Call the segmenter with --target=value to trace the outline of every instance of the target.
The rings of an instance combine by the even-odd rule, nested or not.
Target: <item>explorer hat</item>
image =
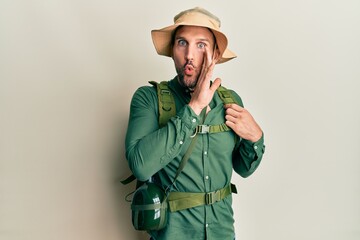
[[[211,30],[215,37],[218,48],[220,52],[221,57],[218,63],[222,63],[230,60],[236,57],[234,53],[227,48],[228,43],[227,38],[220,30],[221,21],[215,16],[206,10],[197,6],[196,8],[189,9],[181,12],[174,17],[174,24],[161,29],[153,30],[151,32],[153,43],[155,47],[158,54],[170,57],[172,56],[172,48],[171,44],[172,36],[177,27],[182,26],[196,26],[205,27]]]

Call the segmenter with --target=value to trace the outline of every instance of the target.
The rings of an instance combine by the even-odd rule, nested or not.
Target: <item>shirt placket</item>
[[[202,156],[203,166],[203,172],[204,186],[205,192],[210,192],[211,186],[211,178],[209,172],[209,134],[204,134],[202,138],[203,143],[202,146],[202,152],[203,152]],[[209,216],[208,209],[209,209],[206,205],[205,207],[204,226],[205,227],[206,235],[207,235],[208,228],[211,220]]]

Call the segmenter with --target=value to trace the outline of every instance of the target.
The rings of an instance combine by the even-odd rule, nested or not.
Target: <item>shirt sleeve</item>
[[[236,173],[245,178],[253,174],[259,165],[265,152],[264,137],[264,133],[261,138],[256,142],[252,142],[244,139],[240,139],[240,141],[234,151],[233,158],[233,167]],[[236,98],[241,107],[245,107],[240,97],[236,92],[232,91],[232,95]]]
[[[141,181],[145,181],[168,164],[172,160],[176,157],[187,142],[192,140],[190,137],[194,131],[200,119],[191,109],[187,104],[179,110],[176,116],[171,118],[165,126],[159,129],[158,120],[158,101],[155,87],[140,87],[135,93],[132,99],[130,109],[130,113],[125,143],[126,157],[130,168],[136,178]]]
[[[262,136],[258,141],[253,143],[250,141],[243,139],[241,141],[237,149],[235,149],[233,157],[233,167],[235,171],[236,172],[240,175],[245,178],[249,176],[253,173],[255,172],[261,161],[264,153],[265,151],[264,139],[264,135],[262,135]]]

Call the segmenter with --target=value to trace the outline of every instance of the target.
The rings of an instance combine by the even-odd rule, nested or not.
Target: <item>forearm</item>
[[[197,121],[193,122],[192,119],[197,119],[197,117],[187,105],[178,112],[176,117],[171,118],[167,124],[163,128],[159,129],[158,124],[157,99],[149,98],[140,92],[135,94],[131,105],[129,122],[126,140],[126,156],[130,168],[135,176],[140,180],[146,180],[165,166],[178,155],[184,145],[191,139],[190,137],[194,130]]]
[[[145,180],[149,178],[164,167],[173,159],[178,155],[184,145],[185,139],[189,139],[190,135],[190,129],[178,118],[174,118],[169,121],[166,126],[139,139],[127,144],[126,149],[126,156],[128,160],[130,168],[135,176],[140,180]]]

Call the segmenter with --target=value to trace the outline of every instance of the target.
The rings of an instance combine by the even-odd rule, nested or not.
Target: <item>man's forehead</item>
[[[206,40],[209,41],[213,41],[214,37],[212,31],[205,27],[197,26],[181,26],[176,32],[175,38],[182,37],[193,37]]]

